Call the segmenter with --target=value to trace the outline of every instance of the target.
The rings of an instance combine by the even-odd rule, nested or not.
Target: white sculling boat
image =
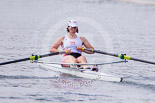
[[[75,63],[77,64],[63,63],[57,63],[39,62],[40,61],[36,62],[43,68],[45,68],[53,71],[56,72],[68,74],[79,77],[89,79],[101,80],[106,81],[118,82],[122,82],[123,80],[123,78],[119,77],[118,77],[104,73],[99,72],[97,71],[93,71],[90,69],[80,69],[76,66],[79,65],[96,65],[94,66],[109,64],[117,63],[126,62],[126,61],[111,62],[107,63],[89,63],[83,64]],[[62,67],[61,65],[63,64],[67,65],[71,65],[73,66],[72,68],[66,67]]]
[[[137,58],[135,58],[128,56],[125,54],[115,54],[93,49],[83,48],[83,50],[91,51],[91,52],[107,55],[117,57],[121,59],[124,59],[124,61],[111,62],[107,63],[92,63],[80,64],[78,63],[74,64],[64,63],[62,64],[69,65],[70,65],[74,68],[61,67],[62,63],[50,63],[43,62],[37,61],[40,57],[41,58],[51,56],[57,55],[60,54],[64,54],[65,52],[66,51],[56,52],[40,55],[32,55],[31,57],[19,59],[5,62],[0,63],[0,66],[14,63],[26,61],[31,60],[34,62],[35,60],[37,64],[38,63],[41,67],[49,69],[56,72],[64,73],[79,77],[85,78],[88,79],[92,79],[108,81],[121,82],[123,81],[123,78],[111,75],[105,73],[97,72],[99,71],[94,71],[90,69],[82,69],[78,68],[78,65],[92,65],[96,66],[100,65],[111,64],[117,63],[128,62],[125,60],[132,60],[141,62],[155,65],[155,62],[154,61],[150,61]]]

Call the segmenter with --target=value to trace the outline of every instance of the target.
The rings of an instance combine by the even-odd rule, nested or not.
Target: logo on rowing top
[[[70,41],[71,44],[75,44],[75,42],[74,41]]]

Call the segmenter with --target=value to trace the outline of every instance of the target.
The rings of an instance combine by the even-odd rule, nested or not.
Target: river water
[[[59,0],[15,0],[0,0],[0,62],[28,57],[34,54],[44,54],[49,53],[50,46],[54,43],[57,38],[67,33],[66,30],[68,20],[75,19],[78,21],[79,29],[78,35],[85,36],[95,49],[118,54],[123,52],[132,57],[153,61],[155,61],[155,1],[153,0],[86,0],[80,0],[76,1],[68,0],[61,1]],[[43,68],[39,67],[37,64],[28,61],[19,63],[2,66],[0,66],[0,103],[29,103],[27,102],[35,103],[44,102],[61,103],[65,102],[74,103],[72,102],[79,103],[79,102],[88,103],[155,103],[155,66],[150,64],[142,63],[134,61],[130,61],[126,63],[107,65],[101,66],[100,72],[103,72],[117,76],[124,77],[124,82],[120,83],[113,82],[95,81],[80,78],[70,77],[63,75],[59,75]],[[87,55],[89,54],[84,54],[87,58],[89,62],[95,62],[118,61],[118,58],[97,54]],[[56,56],[40,59],[40,61],[60,62],[61,56]]]

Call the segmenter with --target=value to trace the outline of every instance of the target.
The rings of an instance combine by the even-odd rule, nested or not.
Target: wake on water
[[[155,85],[153,84],[149,84],[141,83],[135,80],[133,80],[130,78],[125,78],[124,77],[123,82],[118,83],[118,82],[111,82],[113,83],[117,83],[120,85],[127,86],[132,86],[133,87],[146,89],[151,91],[155,92]],[[19,79],[23,80],[24,79],[33,79],[31,80],[35,79],[42,80],[40,79],[55,80],[56,79],[56,76],[50,77],[45,77],[31,76],[16,75],[14,76],[0,75],[0,80],[4,80],[8,79],[6,80],[13,79],[14,80]],[[74,79],[74,81],[77,80],[77,81],[82,79],[80,78],[74,77],[73,76],[69,77],[68,76],[64,78],[62,74],[61,76],[57,77],[57,78],[62,79],[60,78],[67,79]],[[155,80],[155,78],[151,78],[145,77],[145,81],[150,80]],[[82,78],[84,80],[89,80],[87,79],[86,79]]]

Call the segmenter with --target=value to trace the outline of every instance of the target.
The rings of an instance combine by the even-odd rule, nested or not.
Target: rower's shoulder
[[[65,37],[65,35],[61,36],[60,38],[64,39]]]
[[[64,40],[65,36],[64,34],[63,36],[61,36],[57,39],[61,40]]]
[[[83,36],[80,36],[80,38],[83,42],[84,41],[87,39]]]

